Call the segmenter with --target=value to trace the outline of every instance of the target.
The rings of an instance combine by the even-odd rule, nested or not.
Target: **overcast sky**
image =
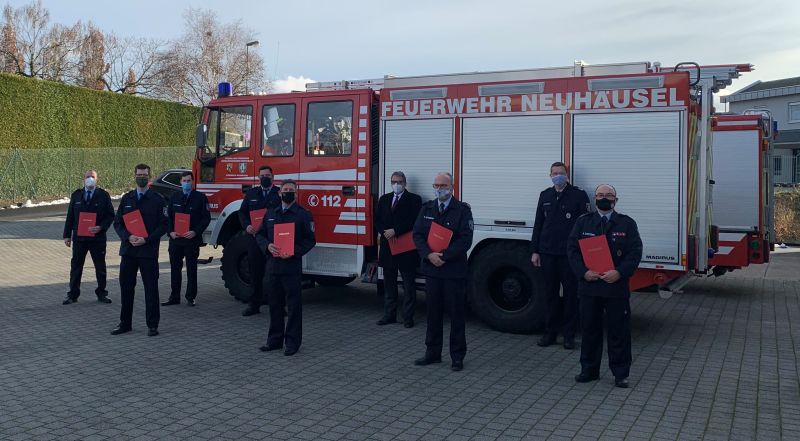
[[[112,2],[96,0],[44,0],[54,22],[92,21],[104,30],[113,30],[120,34],[170,39],[176,37],[182,30],[182,12],[189,7],[211,9],[224,21],[240,20],[256,32],[270,78],[285,81],[289,76],[324,80],[379,78],[386,74],[409,75],[563,66],[571,65],[578,58],[590,63],[659,61],[666,66],[685,60],[708,64],[753,63],[757,71],[745,75],[726,92],[734,91],[755,81],[800,76],[800,0],[722,1],[574,0],[570,1],[438,0],[355,1],[345,0],[296,1],[198,0],[138,0],[134,2]],[[28,1],[12,0],[8,3],[16,7]]]

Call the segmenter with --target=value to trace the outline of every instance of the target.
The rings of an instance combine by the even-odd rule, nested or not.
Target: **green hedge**
[[[0,73],[0,148],[48,148],[67,147],[71,148],[189,146],[194,144],[194,131],[199,115],[199,108],[116,93],[97,91],[70,85]]]

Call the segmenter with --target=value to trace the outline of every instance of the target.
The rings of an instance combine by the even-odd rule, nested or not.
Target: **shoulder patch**
[[[462,204],[467,208],[471,210],[471,205],[469,203],[461,201]]]

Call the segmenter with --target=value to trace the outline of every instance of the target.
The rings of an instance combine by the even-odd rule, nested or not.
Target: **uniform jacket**
[[[566,255],[567,240],[578,218],[589,211],[589,200],[585,191],[568,183],[560,194],[560,196],[553,186],[541,192],[539,197],[531,241],[530,252],[557,255]]]
[[[79,242],[107,241],[106,232],[110,227],[114,220],[114,209],[109,194],[101,188],[97,187],[92,191],[92,197],[87,203],[84,199],[85,196],[84,189],[78,189],[72,193],[64,227],[63,238]],[[96,225],[103,229],[92,237],[76,235],[80,212],[92,212],[97,213],[96,218]]]
[[[166,200],[153,190],[146,191],[141,200],[137,200],[137,190],[135,189],[123,195],[114,220],[114,227],[121,241],[119,256],[157,259],[161,237],[168,232],[168,220],[166,206]],[[130,234],[124,226],[123,215],[131,212],[139,209],[148,234],[144,245],[135,247],[129,243]]]
[[[388,242],[383,235],[385,230],[394,229],[396,237],[412,231],[422,205],[421,197],[406,190],[401,196],[393,211],[392,204],[395,195],[394,192],[383,195],[379,200],[375,212],[375,228],[380,237],[380,244],[379,265],[383,267],[392,266],[405,269],[418,267],[420,261],[419,254],[414,250],[393,256],[389,247]]]
[[[629,294],[629,280],[638,267],[642,257],[642,243],[635,220],[623,214],[614,212],[607,224],[605,234],[616,270],[620,272],[621,277],[617,282],[610,284],[601,280],[590,282],[585,280],[584,275],[588,269],[584,263],[578,241],[583,238],[591,237],[603,234],[601,216],[597,213],[589,213],[579,218],[574,227],[568,240],[567,253],[572,270],[579,279],[578,294],[584,296],[617,297],[627,298]]]
[[[168,232],[175,231],[174,223],[175,213],[185,213],[190,215],[190,231],[194,231],[197,235],[192,239],[180,238],[174,239],[170,238],[170,242],[182,246],[199,246],[202,242],[202,234],[207,228],[210,222],[210,214],[208,208],[208,201],[206,195],[193,189],[185,200],[183,191],[173,194],[170,198],[167,205],[167,210],[169,222],[168,227]]]
[[[256,240],[261,250],[271,257],[271,253],[266,251],[269,244],[274,243],[274,225],[293,222],[295,226],[294,248],[294,256],[288,259],[276,258],[268,258],[267,263],[267,274],[278,274],[297,275],[302,274],[302,257],[310,251],[316,244],[313,226],[313,219],[310,212],[296,203],[285,209],[281,208],[274,209],[269,211],[256,235]]]
[[[281,202],[279,194],[279,188],[273,185],[266,193],[266,198],[260,185],[249,189],[245,194],[238,212],[240,223],[244,231],[247,226],[251,225],[250,211],[265,208],[270,211],[281,206]]]
[[[440,214],[437,200],[428,201],[423,204],[415,223],[413,231],[413,238],[419,254],[422,258],[422,272],[425,276],[444,278],[466,278],[468,269],[467,252],[472,245],[474,224],[471,208],[468,204],[457,200],[453,197],[444,212]],[[426,258],[432,251],[427,243],[427,239],[431,225],[433,221],[454,232],[448,248],[444,250],[442,258],[446,263],[442,266],[437,268]]]

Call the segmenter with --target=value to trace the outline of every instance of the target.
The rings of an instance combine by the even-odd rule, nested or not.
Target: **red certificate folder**
[[[294,256],[295,223],[291,222],[288,223],[274,224],[274,244],[280,251],[280,255],[285,255]]]
[[[256,232],[259,229],[264,218],[267,212],[266,208],[255,210],[250,211],[250,216],[251,224]]]
[[[417,248],[413,240],[413,232],[408,232],[408,233],[388,239],[389,248],[392,255],[395,255],[414,250]]]
[[[184,213],[174,213],[174,232],[178,235],[184,235],[189,232],[190,222],[190,214]]]
[[[437,223],[433,222],[432,221],[430,230],[427,239],[427,243],[433,252],[442,252],[448,247],[453,234],[453,231],[446,228]]]
[[[148,237],[148,234],[142,218],[141,213],[138,209],[123,215],[123,219],[126,229],[130,234],[138,236],[145,238]]]
[[[605,273],[614,269],[614,265],[606,237],[602,235],[578,240],[584,262],[589,270],[599,273]]]
[[[96,235],[88,230],[90,228],[96,226],[96,218],[97,214],[93,212],[79,212],[79,218],[77,228],[77,235],[84,237],[93,237]]]

